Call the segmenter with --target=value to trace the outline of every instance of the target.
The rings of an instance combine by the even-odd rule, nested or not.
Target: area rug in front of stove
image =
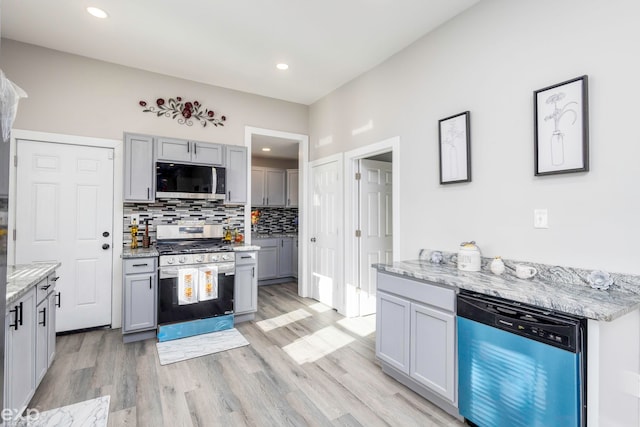
[[[248,345],[250,344],[236,328],[226,330],[169,341],[159,342],[156,344],[161,365],[165,365],[194,358],[216,353]]]

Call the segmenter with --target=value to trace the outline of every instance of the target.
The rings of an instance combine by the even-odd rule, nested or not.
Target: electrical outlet
[[[133,225],[135,220],[135,224],[139,225],[140,223],[140,215],[138,214],[131,214],[130,217],[130,224]]]
[[[548,210],[546,209],[534,209],[534,228],[549,228],[548,221]]]

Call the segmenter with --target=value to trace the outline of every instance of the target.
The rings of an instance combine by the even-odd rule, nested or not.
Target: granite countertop
[[[638,282],[638,276],[626,276],[618,275],[616,280],[622,282],[624,286],[613,286],[608,290],[598,290],[584,284],[558,281],[545,278],[550,276],[537,277],[533,279],[520,279],[508,274],[498,276],[486,271],[474,272],[460,271],[452,264],[435,264],[425,260],[412,260],[383,264],[372,265],[380,272],[388,272],[445,286],[503,298],[544,308],[601,321],[611,321],[640,307],[640,289],[636,290],[630,283],[635,286]],[[570,269],[563,267],[555,267],[565,273]]]
[[[13,265],[7,266],[7,278],[6,301],[7,306],[18,300],[24,295],[34,286],[53,272],[62,264],[58,262],[56,263],[38,263],[18,265]]]
[[[249,244],[241,244],[237,245],[230,245],[234,252],[238,252],[259,251],[261,247],[257,245]]]
[[[159,253],[156,248],[156,247],[152,245],[148,248],[144,248],[140,247],[135,249],[131,249],[129,245],[123,247],[122,258],[125,259],[139,258],[154,257],[158,257]]]
[[[257,240],[262,239],[273,238],[290,237],[294,238],[298,237],[298,233],[286,233],[282,232],[284,233],[252,233],[251,238],[252,236],[252,240]]]

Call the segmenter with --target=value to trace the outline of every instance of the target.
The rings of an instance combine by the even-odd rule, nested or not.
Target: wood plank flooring
[[[249,346],[160,367],[154,339],[123,345],[121,330],[100,330],[57,337],[57,356],[29,406],[43,411],[105,395],[111,395],[109,426],[387,426],[460,426],[464,425],[384,374],[375,360],[375,316],[347,319],[314,300],[298,297],[295,283],[259,287],[259,310],[255,321],[238,324],[237,328],[250,342]]]

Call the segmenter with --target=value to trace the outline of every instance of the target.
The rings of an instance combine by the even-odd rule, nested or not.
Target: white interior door
[[[17,144],[16,242],[15,249],[16,264],[58,261],[62,263],[58,271],[57,291],[61,293],[61,306],[58,310],[56,328],[57,332],[107,325],[111,324],[113,196],[113,149],[21,140]]]
[[[333,308],[338,308],[341,301],[341,269],[340,232],[342,214],[340,183],[340,166],[338,160],[311,167],[311,177],[313,190],[311,212],[311,241],[310,245],[311,269],[311,297]]]
[[[370,266],[375,263],[393,263],[392,218],[392,163],[388,162],[360,159],[359,164],[360,179],[359,184],[359,228],[361,232],[361,236],[358,240],[359,265],[358,267],[359,285],[360,316],[376,313],[376,271]]]

